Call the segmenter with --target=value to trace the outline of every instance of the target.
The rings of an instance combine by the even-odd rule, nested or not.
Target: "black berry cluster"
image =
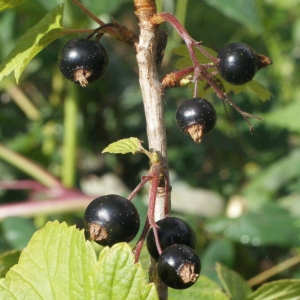
[[[179,129],[186,134],[190,135],[196,143],[200,143],[203,136],[212,130],[216,124],[217,118],[216,112],[212,104],[206,100],[202,98],[192,98],[181,103],[177,109],[176,114],[176,122]]]
[[[95,199],[90,203],[86,209],[84,216],[85,230],[85,235],[87,239],[92,240],[103,246],[112,246],[117,243],[122,242],[129,242],[137,235],[140,225],[140,218],[137,210],[133,204],[125,198],[118,195],[111,194],[111,195],[102,196]]]
[[[149,253],[157,262],[157,271],[160,278],[167,286],[176,289],[185,289],[193,285],[198,279],[201,269],[201,263],[197,254],[194,250],[196,242],[195,233],[188,223],[178,218],[172,217],[167,217],[160,220],[156,223],[158,227],[158,237],[162,252],[159,255],[154,235],[153,229],[150,229],[147,238],[147,248]]]
[[[158,227],[158,237],[161,253],[159,253],[157,242],[155,239],[153,228],[151,228],[146,239],[148,252],[157,262],[157,271],[160,278],[167,286],[176,289],[185,289],[193,285],[198,279],[201,269],[201,262],[195,250],[196,240],[195,232],[187,222],[175,217],[166,217],[156,223]],[[87,207],[84,215],[85,235],[86,239],[94,241],[103,246],[112,246],[117,243],[122,242],[130,242],[136,235],[140,226],[140,220],[139,215],[134,205],[127,199],[115,194],[112,194],[96,198]]]
[[[199,277],[201,270],[201,262],[195,250],[196,240],[195,232],[188,223],[178,218],[168,216],[154,223],[153,209],[149,209],[147,222],[135,249],[135,257],[137,262],[145,238],[148,251],[151,256],[156,262],[158,276],[167,286],[176,289],[186,289],[193,285]],[[138,232],[140,225],[140,220],[138,212],[130,200],[133,196],[127,199],[118,195],[111,194],[96,198],[87,207],[84,215],[85,233],[86,238],[104,246],[112,246],[118,242],[131,242]],[[88,39],[72,39],[62,49],[59,55],[59,67],[64,76],[70,80],[83,86],[102,77],[106,71],[108,63],[108,56],[103,46],[98,41],[92,41]],[[271,63],[267,57],[258,54],[247,45],[242,43],[234,43],[226,46],[219,53],[213,65],[225,81],[235,85],[245,84],[251,80],[259,69]],[[179,129],[184,133],[191,136],[195,143],[200,143],[203,136],[211,131],[216,126],[217,115],[213,105],[204,98],[195,97],[181,103],[178,107],[176,113],[176,122]],[[148,180],[154,180],[154,173],[158,180],[162,171],[154,168],[157,172],[153,172]],[[215,81],[205,78],[220,96],[221,91],[214,85]],[[157,160],[152,166],[157,166]],[[156,195],[152,194],[154,202]],[[223,100],[227,100],[224,95]]]
[[[105,73],[107,69],[108,63],[108,57],[107,53],[105,49],[99,42],[85,39],[72,39],[66,43],[59,53],[59,67],[63,75],[68,79],[84,87],[89,83],[93,82],[101,78]]]

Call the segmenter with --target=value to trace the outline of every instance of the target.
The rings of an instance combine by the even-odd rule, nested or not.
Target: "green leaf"
[[[13,70],[15,75],[17,83],[23,71],[29,62],[43,49],[53,41],[64,34],[64,30],[61,25],[62,19],[63,9],[64,5],[59,5],[49,13],[38,23],[27,31],[20,39],[17,44],[8,56],[0,65],[0,81],[5,76],[9,75]]]
[[[8,251],[1,254],[0,257],[0,278],[3,278],[10,269],[12,267],[16,264],[17,264],[21,253],[21,251],[17,250],[11,250],[13,251]]]
[[[254,292],[248,296],[247,300],[299,300],[300,298],[300,280],[277,280],[279,281],[275,281],[268,283],[265,284],[260,287]]]
[[[25,1],[23,0],[0,0],[0,12],[5,10],[10,9],[22,3],[23,2]]]
[[[206,4],[213,6],[226,16],[231,19],[236,21],[252,30],[257,33],[261,33],[263,28],[254,0],[205,0]]]
[[[3,220],[2,224],[3,230],[3,234],[6,240],[8,241],[12,248],[22,250],[28,243],[33,234],[35,233],[36,229],[31,220],[27,219],[28,218],[12,217],[8,217]]]
[[[298,133],[300,132],[300,122],[296,122],[295,120],[297,120],[299,116],[300,107],[300,103],[299,99],[296,101],[294,101],[281,107],[269,113],[264,115],[264,116],[266,123],[270,124]]]
[[[125,243],[117,244],[111,248],[104,248],[100,255],[98,263],[91,242],[85,240],[83,231],[76,230],[75,226],[69,227],[64,223],[60,224],[56,222],[48,222],[44,228],[36,232],[29,243],[20,256],[19,263],[11,268],[4,278],[0,280],[0,299],[14,300],[23,299],[74,299],[78,300],[89,299],[144,299],[151,300],[157,299],[155,287],[151,284],[147,285],[143,271],[140,264],[134,264],[134,259],[131,248]]]
[[[227,239],[218,239],[211,242],[205,250],[201,257],[202,269],[201,273],[217,283],[220,283],[217,273],[215,269],[216,261],[226,265],[230,267],[234,264],[235,254],[234,244],[231,240]]]
[[[297,226],[297,218],[292,216],[289,212],[275,204],[270,203],[263,206],[259,211],[249,212],[237,218],[222,218],[210,221],[206,224],[206,228],[208,231],[220,234],[224,234],[227,238],[241,243],[254,246],[269,245],[277,245],[287,247],[300,246],[300,229],[298,224]]]
[[[42,230],[37,231],[20,257],[19,263],[12,268],[7,274],[5,278],[0,280],[0,299],[82,299],[85,297],[92,300],[94,295],[94,290],[90,288],[89,276],[93,275],[92,271],[96,263],[96,259],[94,251],[90,243],[85,242],[83,235],[74,227],[68,228],[65,223],[61,224],[57,222],[52,223],[48,222]]]
[[[217,263],[216,266],[216,270],[226,292],[231,300],[245,300],[246,298],[252,291],[251,289],[245,280],[236,272],[227,268],[219,263]]]
[[[220,286],[219,286],[208,278],[204,276],[200,276],[199,280],[191,287],[189,289],[183,290],[179,290],[169,289],[169,295],[170,300],[195,299],[200,300],[227,300],[229,299],[222,291]]]
[[[260,170],[258,174],[252,179],[250,183],[243,188],[242,192],[243,196],[245,196],[248,206],[256,208],[261,206],[268,202],[274,201],[274,197],[276,197],[278,191],[283,188],[286,188],[287,185],[297,179],[300,175],[300,149],[294,149],[289,154],[278,160],[272,163],[268,168]],[[297,118],[292,120],[296,123]]]
[[[153,284],[145,285],[145,276],[140,264],[141,263],[134,264],[134,257],[131,249],[127,243],[120,243],[113,246],[111,249],[107,247],[103,249],[100,254],[99,261],[97,264],[94,279],[95,289],[97,292],[97,299],[124,299],[128,300],[143,299],[156,299],[156,291]]]
[[[252,80],[247,84],[247,88],[248,87],[258,96],[260,100],[264,101],[268,100],[272,97],[272,93],[262,85],[258,82],[254,80]]]
[[[103,150],[102,153],[109,152],[109,153],[122,154],[126,154],[131,152],[131,153],[135,154],[139,152],[143,152],[145,149],[142,147],[141,142],[139,139],[132,137],[129,138],[120,140],[116,142],[112,143]]]

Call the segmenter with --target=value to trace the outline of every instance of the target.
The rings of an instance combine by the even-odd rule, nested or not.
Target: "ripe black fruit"
[[[163,250],[170,246],[174,244],[183,244],[188,246],[194,249],[196,244],[196,237],[194,231],[189,224],[182,220],[178,218],[174,217],[167,217],[162,219],[157,222],[158,227],[158,235],[161,248]],[[159,254],[157,248],[153,231],[152,227],[148,233],[147,240],[147,248],[150,255],[156,260],[159,258]]]
[[[260,60],[256,52],[249,46],[243,43],[231,43],[226,46],[219,52],[217,57],[220,59],[219,63],[217,64],[217,68],[222,78],[228,82],[234,85],[241,85],[251,81],[258,70],[260,64]]]
[[[59,67],[64,76],[68,79],[83,86],[83,87],[92,82],[102,77],[105,73],[107,69],[108,63],[108,57],[107,53],[105,49],[99,42],[83,39],[72,39],[64,45],[59,54]]]
[[[214,108],[211,103],[206,100],[202,98],[192,98],[181,103],[176,112],[176,121],[177,125],[181,131],[185,133],[190,135],[196,143],[200,143],[203,135],[208,133],[213,129],[215,125],[217,120],[217,116]]]
[[[94,241],[103,246],[111,246],[120,242],[130,242],[136,235],[139,229],[140,223],[139,215],[134,205],[129,201],[127,199],[117,195],[112,194],[110,195],[102,196],[95,199],[90,203],[86,209],[84,216],[85,232],[86,238]]]
[[[168,286],[175,289],[185,289],[193,285],[197,280],[199,276],[201,269],[201,263],[199,258],[196,252],[188,246],[179,244],[175,244],[165,249],[162,253],[158,260],[157,269],[158,274],[161,280]]]

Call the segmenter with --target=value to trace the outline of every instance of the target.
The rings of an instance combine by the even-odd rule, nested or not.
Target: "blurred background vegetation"
[[[198,240],[197,250],[202,259],[204,274],[217,281],[213,265],[218,261],[236,270],[247,279],[297,254],[300,246],[300,122],[298,117],[300,110],[300,0],[157,0],[158,10],[174,13],[185,25],[192,37],[217,52],[229,42],[245,42],[258,52],[268,56],[273,60],[273,65],[259,72],[254,78],[272,92],[272,99],[263,102],[250,91],[229,97],[244,110],[263,117],[265,121],[251,120],[256,132],[252,136],[244,119],[227,105],[229,120],[224,110],[222,101],[211,93],[206,96],[213,103],[218,115],[218,121],[215,129],[198,144],[194,144],[190,138],[182,134],[176,126],[174,115],[179,102],[193,97],[190,87],[165,91],[165,108],[169,162],[173,191],[173,213],[187,220],[197,232]],[[57,64],[58,53],[64,43],[75,36],[66,36],[58,39],[36,56],[25,70],[18,86],[11,74],[0,82],[0,143],[11,150],[20,154],[42,166],[55,176],[62,179],[68,187],[76,187],[94,196],[109,193],[126,194],[139,183],[141,175],[148,171],[148,159],[142,155],[102,155],[102,151],[108,144],[123,138],[137,137],[147,143],[143,106],[139,87],[137,66],[133,50],[105,35],[102,39],[110,58],[109,70],[100,81],[83,88],[74,85],[62,77]],[[48,12],[63,1],[31,0],[0,14],[0,62],[5,58],[22,35]],[[42,213],[29,218],[9,217],[1,220],[0,252],[12,249],[22,249],[30,238],[34,231],[44,225],[46,221],[56,219],[82,227],[83,209],[75,213]],[[132,0],[118,0],[102,1],[82,0],[83,4],[107,23],[112,17],[134,31],[138,31]],[[69,28],[97,28],[96,24],[85,16],[72,2],[67,0],[63,25]],[[162,25],[170,37],[160,72],[161,76],[175,69],[177,57],[171,50],[182,43],[177,33],[168,25]],[[31,179],[26,172],[0,159],[0,181]],[[4,190],[0,190],[0,205],[25,201],[31,195],[29,190]],[[66,162],[66,136],[77,135],[75,177],[64,175],[74,171]],[[71,119],[71,127],[66,127],[67,105],[69,97],[76,100],[77,110]],[[294,266],[272,278],[300,278],[300,267]],[[134,202],[145,215],[143,196]]]

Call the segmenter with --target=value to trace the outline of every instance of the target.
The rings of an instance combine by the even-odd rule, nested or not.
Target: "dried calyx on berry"
[[[176,122],[179,129],[186,134],[190,135],[195,142],[200,143],[203,136],[212,130],[216,124],[217,118],[216,112],[214,108],[211,103],[206,100],[202,98],[192,98],[181,103],[176,112]]]
[[[167,286],[176,289],[185,289],[191,286],[196,282],[199,277],[201,270],[201,263],[199,258],[196,252],[191,248],[185,245],[175,244],[165,249],[161,254],[158,260],[157,267],[157,271],[160,278]]]
[[[72,39],[66,43],[59,53],[59,67],[63,75],[68,79],[84,87],[88,84],[97,80],[101,78],[105,73],[107,69],[108,63],[108,56],[106,51],[104,47],[99,42],[91,40],[85,39]]]
[[[242,43],[231,43],[226,46],[220,50],[217,57],[219,61],[217,64],[217,68],[220,75],[225,81],[234,85],[241,85],[246,83],[252,80],[258,70],[269,65],[273,62],[266,56],[261,54],[257,54],[251,47],[246,44]]]

